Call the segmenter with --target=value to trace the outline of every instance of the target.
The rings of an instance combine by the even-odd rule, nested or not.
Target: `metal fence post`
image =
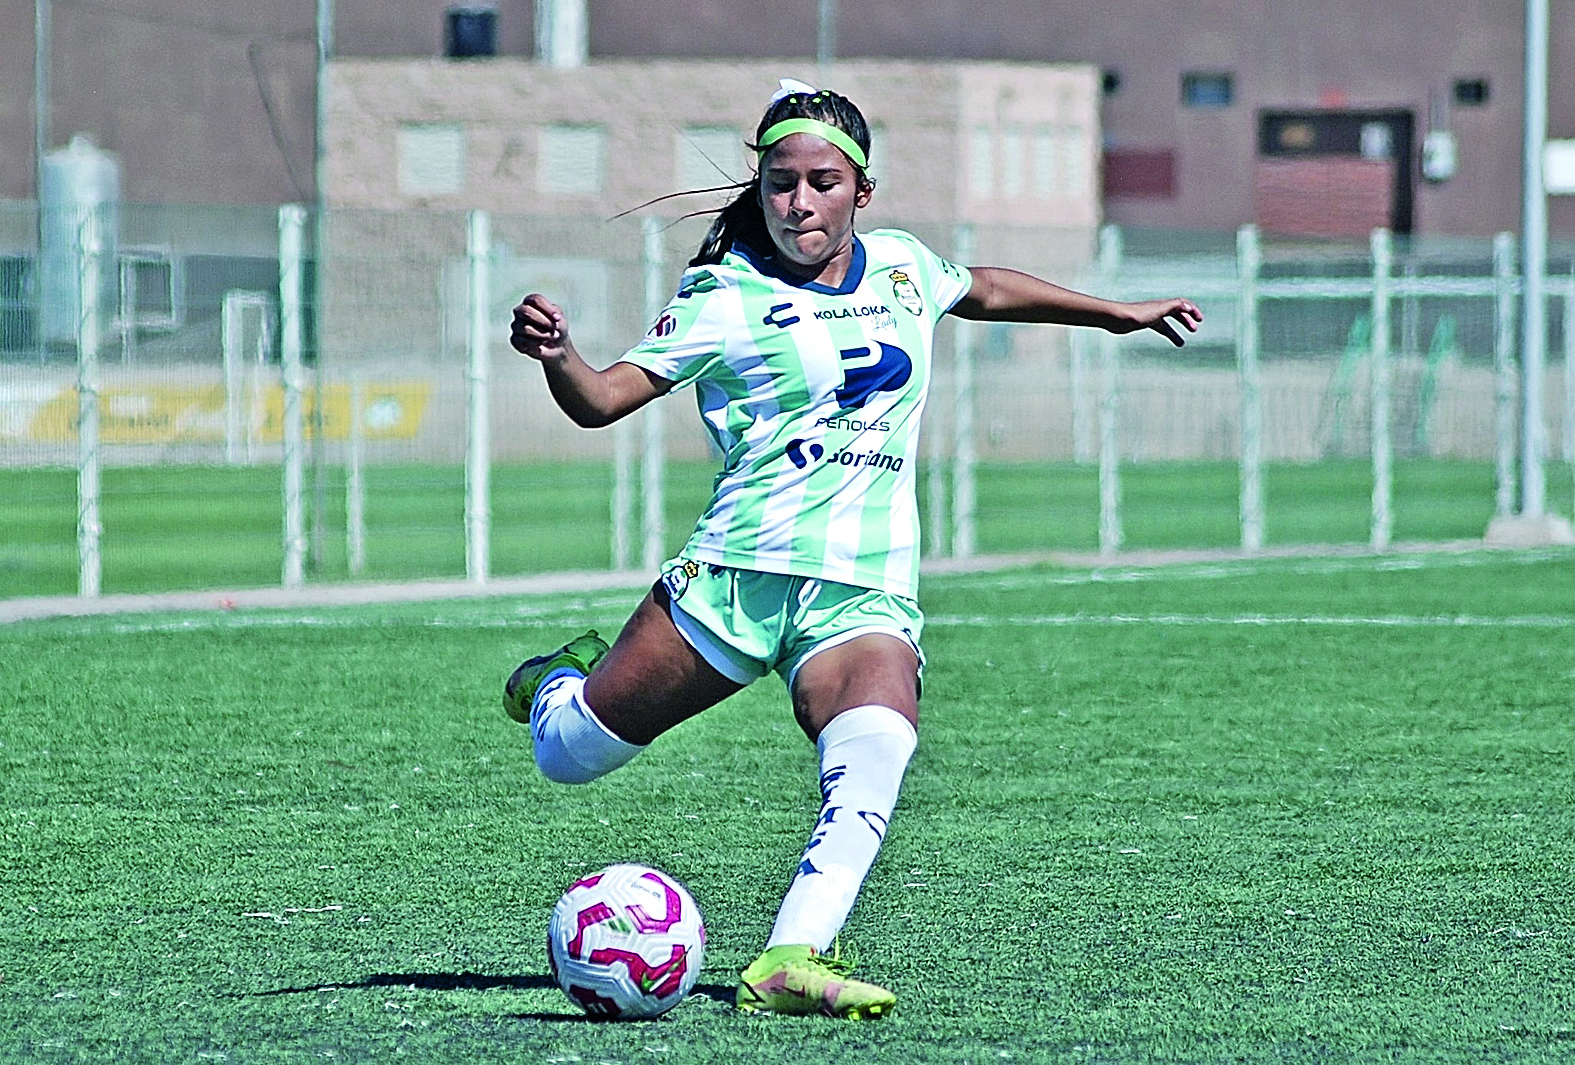
[[[1374,551],[1386,551],[1390,545],[1392,534],[1392,496],[1391,381],[1390,377],[1392,248],[1392,235],[1386,228],[1373,229],[1370,238],[1373,278],[1370,384],[1371,412],[1371,454],[1373,473],[1370,544]]]
[[[950,522],[946,467],[947,437],[939,423],[939,413],[927,416],[931,419],[925,432],[927,461],[926,480],[928,513],[926,547],[928,555],[936,558],[945,557],[948,551]],[[938,406],[928,409],[938,412]]]
[[[954,350],[953,471],[952,556],[962,558],[973,556],[976,546],[976,516],[977,500],[975,474],[973,356],[974,324],[960,319],[956,325]],[[953,256],[965,266],[974,256],[974,231],[972,225],[964,223],[955,227]]]
[[[78,244],[82,251],[80,281],[80,316],[78,324],[78,508],[77,537],[79,561],[79,596],[96,599],[101,593],[102,558],[101,553],[102,522],[100,510],[101,480],[99,386],[99,351],[101,336],[101,258],[103,250],[100,208],[82,215]]]
[[[1495,513],[1499,518],[1513,515],[1516,483],[1515,454],[1516,415],[1514,406],[1516,387],[1514,367],[1515,351],[1516,298],[1514,269],[1515,239],[1512,233],[1502,232],[1495,236],[1493,244],[1493,264],[1496,295],[1495,310],[1494,361],[1495,398],[1495,460],[1496,474]]]
[[[619,571],[631,569],[632,558],[635,445],[635,432],[632,419],[626,418],[613,424],[613,480],[611,504],[611,537],[610,552],[612,569]]]
[[[1069,365],[1068,382],[1070,395],[1073,460],[1077,465],[1086,465],[1094,461],[1094,448],[1091,437],[1091,422],[1089,417],[1086,385],[1089,339],[1083,329],[1073,329],[1069,337]]]
[[[1111,557],[1119,551],[1123,538],[1120,508],[1119,438],[1120,374],[1120,348],[1115,334],[1105,333],[1100,336],[1101,379],[1099,470],[1100,513],[1099,518],[1099,551],[1102,556]],[[1112,298],[1122,256],[1122,234],[1118,226],[1108,225],[1100,229],[1098,267],[1102,285],[1101,295]]]
[[[1573,488],[1575,488],[1575,265],[1571,265],[1571,273],[1564,291],[1563,320],[1564,406],[1562,420],[1562,452],[1564,460],[1569,464]]]
[[[346,534],[347,568],[351,576],[361,576],[365,567],[365,542],[366,536],[365,513],[364,458],[365,386],[359,374],[352,373],[349,383],[349,415],[346,484]]]
[[[1261,251],[1258,228],[1253,225],[1244,225],[1237,232],[1239,291],[1237,347],[1240,396],[1240,493],[1239,497],[1241,548],[1250,553],[1261,550],[1264,543],[1264,509],[1262,489],[1261,443],[1262,415],[1257,284],[1261,267]]]
[[[242,339],[244,335],[244,312],[239,293],[233,290],[225,293],[221,319],[221,341],[225,398],[225,460],[228,465],[240,465],[244,426],[241,399]]]
[[[301,205],[284,205],[279,210],[279,251],[282,383],[283,387],[282,465],[283,483],[283,541],[284,553],[282,583],[287,588],[298,588],[304,584],[306,547],[303,492],[305,452],[302,395],[304,386],[302,301],[303,297],[303,241],[306,211]]]
[[[1522,195],[1521,409],[1521,517],[1540,520],[1546,516],[1545,466],[1547,436],[1543,398],[1546,351],[1546,307],[1545,290],[1548,244],[1547,191],[1543,175],[1544,155],[1548,129],[1548,76],[1549,0],[1525,0],[1525,16]]]
[[[467,231],[467,256],[469,272],[469,320],[467,374],[467,434],[465,490],[466,574],[469,581],[479,584],[488,582],[490,567],[490,458],[489,377],[490,355],[489,341],[490,261],[491,252],[490,215],[484,209],[469,212]]]
[[[1572,265],[1570,278],[1566,287],[1563,312],[1564,402],[1563,425],[1563,458],[1575,468],[1575,265]]]
[[[664,407],[658,400],[643,407],[643,449],[641,469],[642,515],[642,568],[653,573],[663,562],[665,534],[665,440]],[[642,263],[644,300],[647,322],[654,322],[665,307],[668,294],[663,275],[664,269],[663,224],[660,218],[647,217],[642,220]]]

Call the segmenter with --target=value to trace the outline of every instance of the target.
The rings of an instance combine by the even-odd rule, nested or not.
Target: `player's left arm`
[[[1152,328],[1179,347],[1186,342],[1177,327],[1196,332],[1204,317],[1194,302],[1181,298],[1131,302],[1112,301],[1067,289],[1019,271],[998,267],[969,267],[972,282],[969,292],[951,308],[950,313],[969,320],[1073,325],[1100,328],[1119,335]]]

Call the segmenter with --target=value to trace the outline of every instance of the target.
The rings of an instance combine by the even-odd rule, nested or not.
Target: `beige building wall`
[[[645,331],[639,217],[613,217],[672,193],[746,181],[754,165],[746,146],[781,76],[814,79],[813,65],[802,61],[603,63],[561,70],[514,58],[467,64],[431,60],[337,60],[330,68],[325,187],[329,208],[321,327],[325,357],[338,362],[402,356],[417,361],[452,361],[462,354],[463,334],[452,325],[464,248],[464,211],[490,211],[500,247],[495,277],[505,302],[494,308],[500,346],[515,285],[541,284],[565,305],[606,362]],[[1098,72],[1082,65],[870,62],[839,64],[834,87],[859,104],[873,128],[872,172],[879,186],[860,228],[896,226],[913,231],[943,254],[957,254],[958,223],[974,226],[971,262],[1009,265],[1064,282],[1073,282],[1089,261],[1098,222]],[[705,219],[672,223],[685,213],[719,207],[733,192],[665,199],[637,213],[665,220],[664,274],[672,284],[704,233]],[[1047,332],[1038,345],[1048,352],[1065,339]]]
[[[688,187],[697,177],[713,185],[748,179],[751,163],[744,148],[781,76],[815,79],[813,64],[791,59],[744,62],[596,62],[578,69],[554,69],[523,60],[501,59],[464,65],[438,60],[340,60],[331,64],[325,189],[329,206],[388,208],[484,208],[507,213],[605,218]],[[860,106],[875,131],[871,170],[880,185],[866,224],[950,225],[961,221],[1027,228],[1091,230],[1098,224],[1099,95],[1097,70],[1081,65],[860,61],[839,64],[833,86]],[[412,136],[446,150],[434,127],[457,129],[458,180],[443,188],[411,174]],[[569,162],[600,169],[578,192],[569,188],[551,137],[566,127],[577,127],[602,145]],[[654,208],[664,215],[692,209],[696,201],[678,200]],[[715,168],[692,166],[696,151],[710,156]]]

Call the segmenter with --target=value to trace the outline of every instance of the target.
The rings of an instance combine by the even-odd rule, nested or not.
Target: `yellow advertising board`
[[[100,441],[105,444],[223,443],[226,438],[226,397],[222,385],[205,386],[110,386],[99,391]],[[360,423],[364,440],[412,440],[418,435],[432,390],[429,382],[377,382],[361,386]],[[0,423],[6,437],[34,443],[73,443],[77,438],[78,397],[75,388],[61,388],[42,394],[35,391],[26,396],[0,396],[7,416]],[[284,392],[278,384],[248,390],[238,397],[240,433],[257,444],[280,443],[283,436]],[[322,389],[322,431],[324,440],[348,440],[351,423],[351,386],[347,383],[332,383]],[[310,439],[317,425],[315,389],[305,389],[301,397],[306,436]]]

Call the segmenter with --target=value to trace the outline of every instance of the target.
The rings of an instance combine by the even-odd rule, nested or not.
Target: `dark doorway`
[[[1262,111],[1259,116],[1259,146],[1255,180],[1257,222],[1267,231],[1312,236],[1353,237],[1381,224],[1401,236],[1413,232],[1415,113],[1397,110],[1348,110]]]

